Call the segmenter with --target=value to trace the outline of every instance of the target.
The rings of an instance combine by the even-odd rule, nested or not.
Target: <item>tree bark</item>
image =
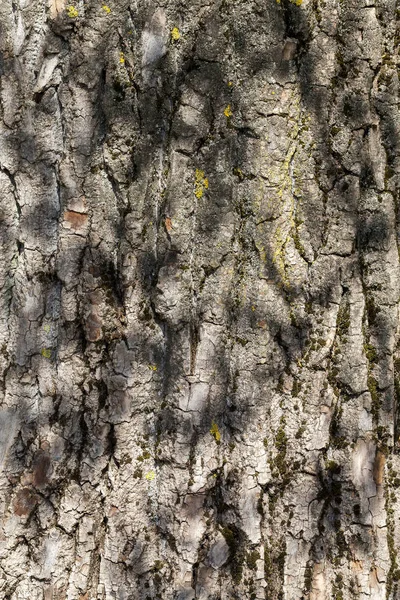
[[[399,9],[396,0],[191,0],[108,0],[2,0],[0,4],[0,176],[1,190],[0,333],[1,403],[0,412],[0,596],[5,600],[399,600],[400,543],[398,398],[400,393],[398,205],[400,136],[398,65]]]

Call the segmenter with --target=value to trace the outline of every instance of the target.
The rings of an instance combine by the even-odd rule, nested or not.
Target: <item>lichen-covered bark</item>
[[[0,0],[0,180],[1,184],[0,337],[1,398],[0,417],[0,597],[6,600],[351,600],[397,600],[400,596],[399,436],[397,398],[400,393],[398,206],[400,140],[397,3],[393,0],[193,0],[189,3],[178,0],[73,0]]]

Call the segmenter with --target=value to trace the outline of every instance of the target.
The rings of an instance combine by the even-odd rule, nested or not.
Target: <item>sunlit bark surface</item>
[[[7,600],[398,600],[400,596],[400,468],[396,394],[400,394],[398,206],[400,134],[396,0],[108,0],[0,0],[0,390],[0,599]]]

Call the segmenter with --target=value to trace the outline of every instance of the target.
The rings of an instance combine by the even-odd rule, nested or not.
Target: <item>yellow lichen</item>
[[[51,329],[50,325],[48,324],[44,324],[43,326],[43,330],[47,333],[49,333]]]
[[[174,27],[171,32],[171,37],[173,41],[178,41],[180,38],[181,37],[179,29],[176,27]]]
[[[149,365],[149,369],[155,372],[157,371],[157,366],[155,365]]]
[[[199,169],[196,169],[195,176],[195,186],[194,193],[197,199],[201,199],[202,198],[204,194],[204,190],[208,189],[209,187],[209,182],[208,178],[205,177],[205,172]]]
[[[155,479],[156,475],[154,471],[149,471],[145,476],[146,480],[151,481]]]
[[[45,348],[44,347],[41,351],[41,355],[45,358],[49,359],[51,356],[51,349]]]
[[[107,13],[105,14],[109,14],[111,11],[111,10],[107,5],[103,4],[102,7],[102,9]]]
[[[228,87],[230,88],[234,86],[232,85],[234,85],[232,81],[228,81]]]
[[[125,64],[125,60],[124,53],[122,52],[120,52],[119,59],[120,64]]]
[[[236,167],[233,170],[233,174],[237,176],[241,182],[244,178],[244,174],[243,172],[240,168]]]
[[[230,118],[233,114],[232,109],[231,111],[231,106],[229,105],[225,108],[224,113],[224,115],[228,118]]]
[[[67,13],[70,18],[75,18],[79,16],[78,10],[73,5],[69,5],[66,9]]]
[[[211,427],[210,432],[211,434],[215,439],[217,443],[220,443],[221,437],[221,435],[217,424],[213,421]]]

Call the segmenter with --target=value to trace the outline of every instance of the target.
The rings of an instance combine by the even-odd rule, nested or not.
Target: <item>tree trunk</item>
[[[400,394],[398,206],[400,136],[397,4],[394,0],[195,0],[108,0],[70,0],[0,0],[1,117],[0,121],[1,257],[0,363],[1,367],[0,448],[1,474],[0,597],[5,600],[398,600],[400,596],[400,506],[400,467],[397,401]]]

